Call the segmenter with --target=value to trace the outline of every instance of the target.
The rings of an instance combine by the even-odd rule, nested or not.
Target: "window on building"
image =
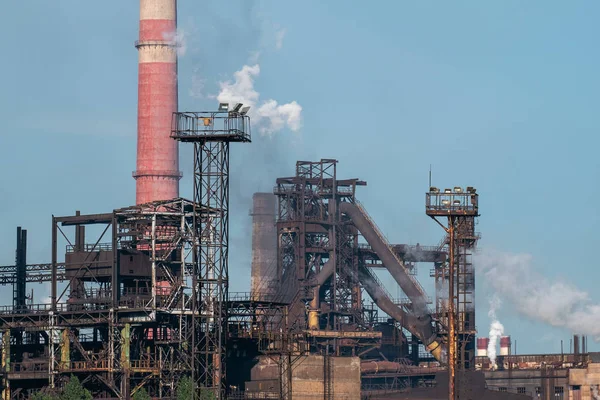
[[[525,394],[526,392],[526,388],[524,387],[517,387],[517,393],[521,394]]]
[[[575,391],[579,391],[581,390],[581,386],[579,385],[574,385],[573,387],[572,385],[572,390]]]
[[[564,388],[561,386],[555,387],[555,391],[554,389],[555,394],[563,394],[564,392]]]
[[[502,392],[507,392],[507,387],[499,387],[499,391]]]
[[[538,395],[542,394],[541,393],[541,387],[536,387],[535,389],[535,393]]]

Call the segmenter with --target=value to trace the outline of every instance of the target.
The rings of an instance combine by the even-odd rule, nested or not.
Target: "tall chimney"
[[[479,357],[487,357],[487,350],[489,343],[490,339],[486,337],[482,337],[484,338],[477,338],[477,348],[476,355]]]
[[[140,0],[140,14],[139,41],[135,43],[138,50],[138,113],[137,170],[132,174],[136,180],[136,203],[140,204],[152,201],[175,198],[179,196],[178,182],[181,177],[178,161],[178,143],[170,137],[172,113],[177,111],[178,106],[177,87],[177,56],[175,39],[177,6],[175,0]]]
[[[276,199],[274,193],[255,193],[253,196],[253,208],[251,212],[252,218],[252,253],[251,276],[251,294],[253,298],[259,298],[263,295],[272,295],[276,294],[277,288],[277,234],[275,217]]]
[[[510,336],[501,336],[500,341],[500,354],[501,356],[505,356],[509,355],[510,352],[511,342]]]

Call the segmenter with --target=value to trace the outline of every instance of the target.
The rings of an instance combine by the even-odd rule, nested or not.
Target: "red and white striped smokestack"
[[[500,355],[502,356],[506,356],[510,354],[511,340],[510,336],[501,336],[500,341]]]
[[[140,204],[157,200],[173,199],[179,196],[179,182],[180,176],[178,158],[178,143],[170,137],[172,114],[178,108],[177,85],[177,52],[175,39],[177,6],[175,0],[140,0],[140,15],[139,40],[136,44],[139,54],[138,87],[138,105],[137,170],[132,174],[136,180],[136,203]]]
[[[477,338],[476,345],[477,346],[476,355],[479,357],[487,357],[487,350],[489,343],[490,339],[486,337],[482,337],[484,338]]]

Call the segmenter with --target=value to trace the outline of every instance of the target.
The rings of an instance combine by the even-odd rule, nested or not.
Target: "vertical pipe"
[[[455,379],[456,357],[456,343],[455,320],[454,283],[455,263],[455,236],[454,217],[449,215],[449,278],[449,291],[448,314],[448,367],[449,371],[448,375],[449,393],[449,400],[456,400],[455,391]]]
[[[151,286],[152,300],[152,308],[154,313],[156,313],[156,298],[157,294],[156,287],[157,282],[156,275],[156,212],[152,216],[151,239],[151,247],[152,245],[151,252],[152,256],[151,267],[151,280],[152,288]]]
[[[113,258],[112,263],[112,282],[111,282],[113,306],[117,308],[120,297],[119,289],[120,291],[119,272],[118,247],[118,234],[117,219],[114,213],[113,215],[112,222],[112,254]],[[137,287],[136,289],[136,297],[137,295]]]
[[[10,380],[8,378],[8,372],[10,372],[10,362],[11,364],[10,355],[11,351],[10,346],[10,330],[8,329],[3,331],[2,340],[2,367],[4,388],[3,389],[2,396],[3,400],[10,400],[11,398]]]
[[[51,294],[51,307],[53,311],[56,311],[57,295],[57,224],[56,220],[54,216],[52,216],[52,261],[51,259],[52,267],[52,271]]]
[[[178,162],[178,143],[170,137],[173,112],[177,111],[177,58],[176,27],[177,0],[140,0],[139,40],[136,44],[138,51],[138,113],[137,168],[133,175],[136,180],[136,203],[140,204],[152,201],[175,198],[179,196],[178,182],[181,177]]]

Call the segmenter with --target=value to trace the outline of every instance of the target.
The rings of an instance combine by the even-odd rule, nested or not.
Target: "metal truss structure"
[[[449,399],[456,399],[457,373],[464,377],[463,371],[475,368],[475,275],[471,258],[479,236],[475,231],[475,219],[479,216],[478,203],[478,195],[475,188],[467,187],[465,192],[460,186],[442,191],[432,186],[426,196],[426,214],[435,220],[445,230],[446,235],[439,247],[448,246],[448,262],[435,264],[436,292],[442,294],[436,303],[440,322],[439,331],[447,337],[448,349],[449,383]],[[447,218],[447,226],[440,222],[437,218]]]
[[[198,206],[182,198],[124,208],[105,214],[53,217],[52,230],[51,294],[49,303],[1,308],[0,313],[0,329],[2,333],[3,389],[5,398],[27,398],[42,387],[56,388],[71,374],[78,376],[96,398],[128,398],[143,386],[153,397],[170,398],[180,378],[191,371],[187,337],[191,328],[192,300],[191,292],[192,248],[200,240],[193,228]],[[58,262],[59,243],[64,243],[66,250],[64,261]],[[86,226],[100,232],[90,243],[91,235],[86,235]]]
[[[199,212],[195,213],[193,228],[200,240],[193,246],[192,289],[193,308],[191,333],[188,339],[192,356],[191,377],[197,390],[211,392],[218,399],[225,398],[227,389],[226,380],[226,349],[228,317],[227,309],[229,277],[228,267],[229,207],[229,147],[232,142],[247,143],[251,141],[249,118],[246,114],[249,108],[242,109],[242,104],[237,104],[230,111],[229,104],[221,104],[218,112],[186,112],[174,113],[171,137],[181,142],[190,142],[194,144],[194,188],[193,193],[195,206],[210,209],[210,213],[201,217]]]

